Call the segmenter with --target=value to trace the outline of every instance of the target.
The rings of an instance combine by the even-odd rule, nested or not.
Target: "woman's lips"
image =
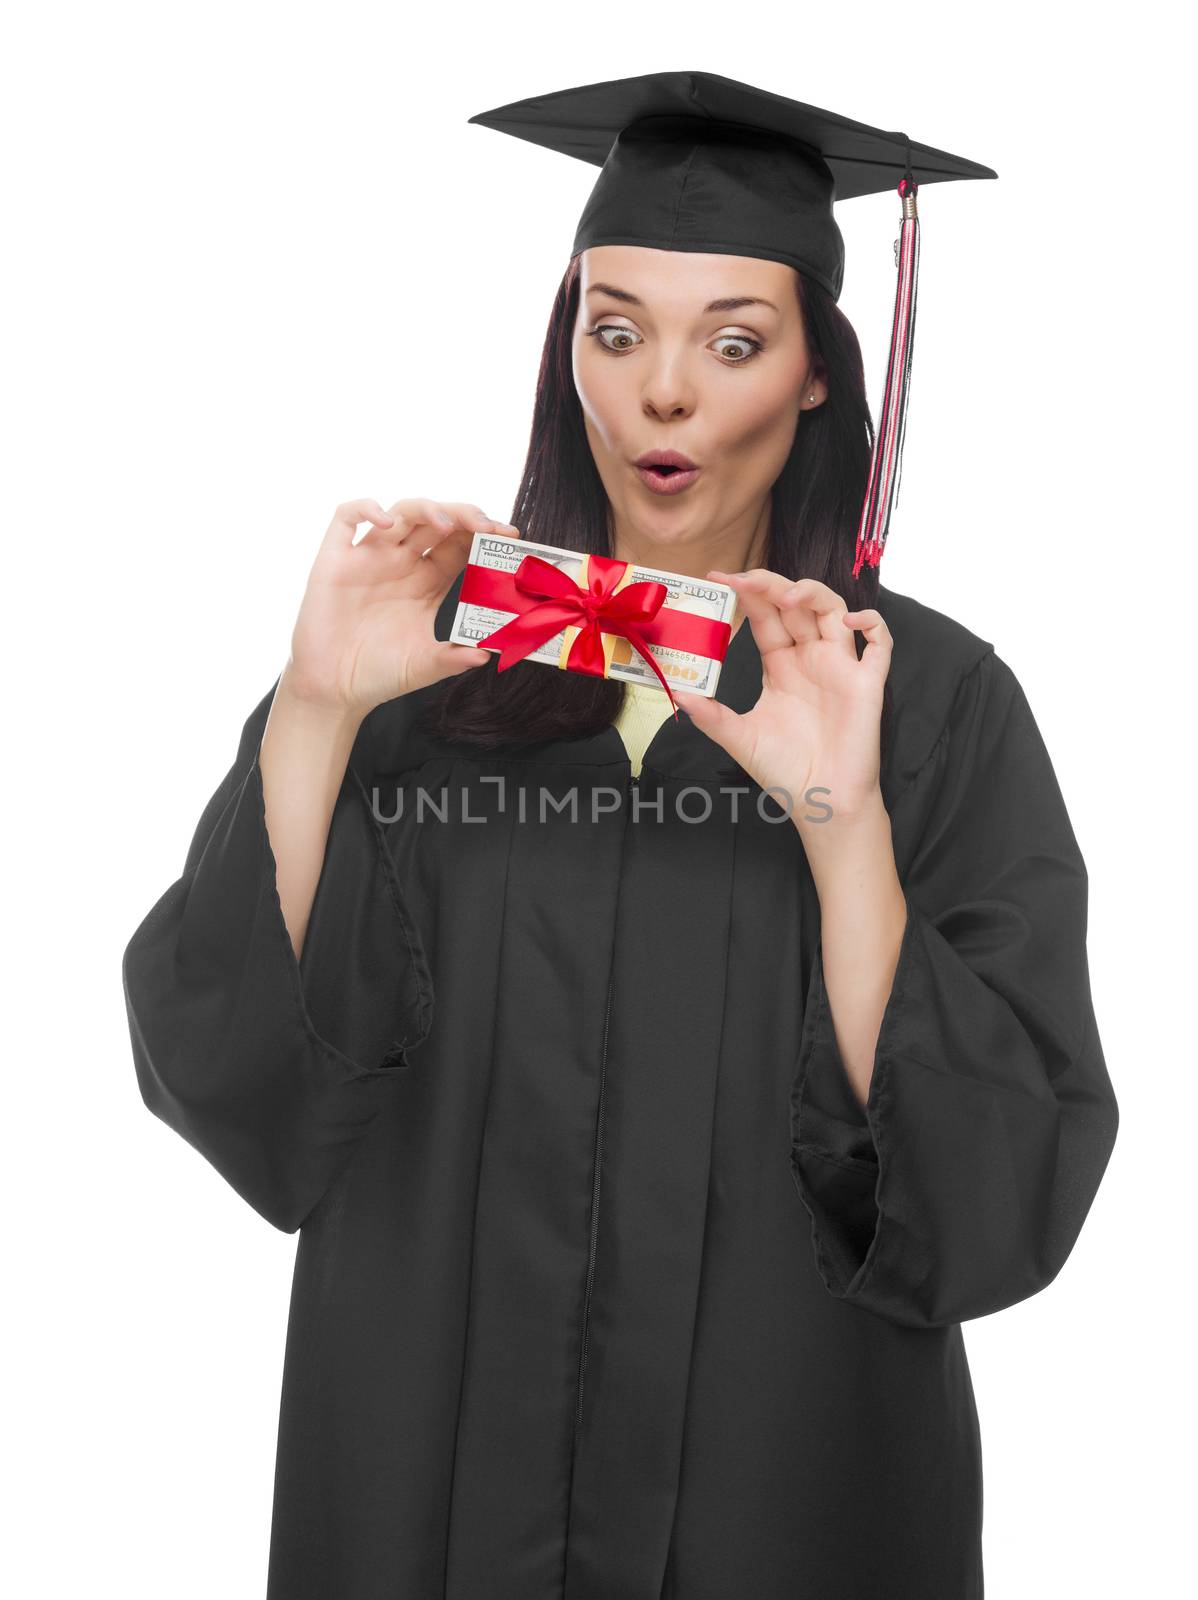
[[[649,489],[656,494],[667,495],[680,493],[696,481],[700,474],[701,469],[697,467],[692,469],[675,469],[667,472],[652,468],[638,467],[635,470]]]

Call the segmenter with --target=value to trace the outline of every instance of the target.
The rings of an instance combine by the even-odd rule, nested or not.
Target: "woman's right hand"
[[[467,562],[473,533],[477,530],[520,536],[515,526],[489,518],[476,505],[418,498],[399,500],[386,512],[375,499],[352,500],[338,507],[314,563],[292,637],[287,674],[292,695],[319,709],[358,720],[381,703],[486,662],[492,651],[435,639],[433,624],[439,604]],[[355,545],[355,528],[364,521],[372,524]]]

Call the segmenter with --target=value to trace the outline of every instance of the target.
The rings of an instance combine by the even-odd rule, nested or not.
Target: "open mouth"
[[[676,463],[662,462],[650,462],[636,468],[643,482],[651,492],[661,495],[671,495],[681,493],[693,484],[699,477],[700,469],[695,466],[682,466]]]

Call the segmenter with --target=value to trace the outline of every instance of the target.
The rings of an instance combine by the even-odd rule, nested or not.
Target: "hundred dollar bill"
[[[730,586],[633,564],[621,587],[644,580],[664,583],[668,592],[661,609],[677,609],[706,618],[731,624],[737,596]],[[469,558],[473,565],[514,574],[524,556],[530,553],[563,570],[575,583],[581,579],[584,557],[579,553],[506,536],[475,532]],[[709,657],[654,644],[649,648],[668,684],[708,696],[715,695],[722,663]],[[661,689],[661,683],[640,654],[624,637],[604,632],[603,642],[609,677]],[[518,613],[459,602],[450,636],[450,641],[475,647]],[[524,659],[562,667],[578,630],[572,625],[558,631]]]

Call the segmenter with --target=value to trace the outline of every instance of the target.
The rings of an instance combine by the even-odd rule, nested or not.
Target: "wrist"
[[[797,806],[792,813],[792,821],[805,842],[809,839],[815,847],[832,842],[873,835],[890,828],[890,818],[879,787],[875,787],[848,808],[826,798],[826,791],[816,790],[812,804]]]
[[[281,673],[272,706],[272,716],[276,708],[293,724],[340,742],[347,740],[352,744],[366,715],[368,708],[348,706],[344,703],[329,699],[306,685],[296,670],[293,660],[289,658]]]

